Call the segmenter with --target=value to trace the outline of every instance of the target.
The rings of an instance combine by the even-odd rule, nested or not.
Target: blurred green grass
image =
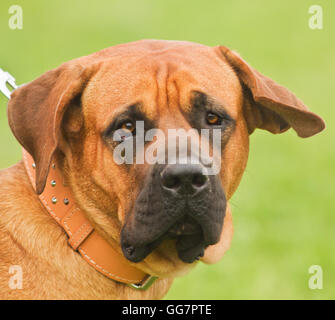
[[[213,266],[199,265],[185,277],[176,279],[166,299],[333,299],[335,295],[335,235],[334,231],[335,185],[335,132],[334,128],[335,114],[334,102],[335,46],[335,2],[319,0],[317,4],[322,5],[324,13],[324,30],[312,30],[308,29],[308,9],[315,1],[291,1],[285,0],[278,2],[237,0],[233,1],[214,0],[210,2],[196,0],[183,2],[175,0],[166,1],[100,0],[85,4],[79,0],[65,1],[20,0],[14,1],[2,0],[0,4],[0,67],[14,74],[18,84],[28,82],[50,69],[65,61],[120,43],[146,38],[188,40],[210,45],[224,44],[240,52],[244,58],[260,71],[291,89],[315,112],[323,116],[327,124],[327,130],[312,138],[305,140],[298,138],[293,131],[278,136],[259,130],[251,136],[251,152],[248,166],[241,184],[232,201],[235,232],[232,246],[221,262]],[[6,99],[0,96],[0,168],[8,167],[20,159],[20,149],[7,124]],[[322,266],[324,274],[324,287],[321,291],[308,289],[308,267],[316,264]],[[8,9],[13,3],[23,7],[23,30],[9,30],[8,25]]]

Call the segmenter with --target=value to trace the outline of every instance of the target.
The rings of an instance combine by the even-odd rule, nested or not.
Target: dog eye
[[[220,125],[222,121],[222,118],[215,114],[211,112],[209,112],[206,117],[206,120],[209,125]]]
[[[133,133],[135,132],[135,124],[131,121],[128,120],[124,122],[120,125],[120,128],[126,131],[130,131],[128,132]]]

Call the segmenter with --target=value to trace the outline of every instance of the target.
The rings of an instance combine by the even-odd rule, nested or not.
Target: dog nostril
[[[183,165],[177,164],[175,165],[171,165],[165,168],[160,174],[161,178],[161,183],[164,188],[176,193],[180,195],[193,195],[202,190],[208,183],[208,177],[202,173],[202,167],[198,165]]]
[[[162,183],[164,187],[171,189],[175,189],[179,187],[181,182],[180,183],[180,179],[176,176],[172,175],[163,175]]]
[[[207,180],[207,176],[204,175],[199,173],[200,174],[195,174],[192,178],[192,185],[199,188],[200,187],[201,187],[206,184]]]

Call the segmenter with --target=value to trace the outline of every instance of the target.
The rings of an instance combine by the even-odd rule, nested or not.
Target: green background
[[[335,129],[335,80],[335,2],[318,0],[308,1],[235,1],[208,1],[108,0],[87,2],[76,0],[39,1],[1,0],[0,9],[0,67],[14,74],[18,84],[28,82],[65,61],[120,43],[146,38],[188,40],[210,45],[222,44],[236,50],[255,68],[293,91],[315,112],[321,115],[327,123],[327,130],[309,139],[298,138],[293,130],[281,135],[274,135],[258,129],[251,137],[251,151],[248,166],[241,184],[232,201],[235,232],[232,246],[220,263],[213,266],[199,265],[185,277],[176,279],[166,298],[171,299],[331,299],[335,297],[335,234],[334,230],[335,216]],[[7,124],[6,99],[0,96],[0,167],[5,168],[20,160],[20,149]],[[23,7],[23,30],[10,30],[8,26],[9,8],[13,3]],[[308,26],[309,15],[308,8],[316,3],[323,7],[323,30],[311,30]],[[311,265],[320,265],[323,269],[323,290],[311,290],[308,286],[309,275],[308,270]]]

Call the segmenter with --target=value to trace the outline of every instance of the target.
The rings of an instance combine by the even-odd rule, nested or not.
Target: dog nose
[[[208,185],[208,176],[203,174],[203,167],[198,164],[172,164],[174,165],[169,165],[162,171],[161,176],[161,180],[163,188],[181,195],[193,195],[202,190]]]

